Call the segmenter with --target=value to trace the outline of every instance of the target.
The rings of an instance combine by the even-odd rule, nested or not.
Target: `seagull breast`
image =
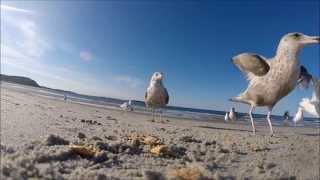
[[[147,106],[156,108],[160,108],[165,106],[167,105],[169,100],[169,96],[167,90],[162,86],[150,86],[147,90],[145,97],[145,101]]]

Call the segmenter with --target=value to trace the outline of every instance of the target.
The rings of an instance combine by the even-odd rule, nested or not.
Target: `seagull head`
[[[150,84],[162,84],[162,79],[163,81],[164,76],[162,72],[156,72],[152,75],[151,79]]]
[[[151,80],[154,81],[161,81],[163,78],[163,73],[161,72],[155,72],[152,77]]]
[[[283,46],[283,45],[291,47],[295,47],[295,48],[299,49],[305,46],[305,45],[312,44],[320,44],[320,36],[309,36],[302,33],[296,32],[292,33],[289,33],[283,36],[280,42],[281,45]]]

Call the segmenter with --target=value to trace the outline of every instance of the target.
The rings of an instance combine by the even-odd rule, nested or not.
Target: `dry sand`
[[[26,179],[30,178],[41,179],[194,179],[319,179],[320,163],[319,151],[320,142],[319,129],[303,128],[275,127],[275,136],[270,137],[267,126],[259,127],[256,135],[251,134],[251,125],[230,124],[215,122],[203,122],[181,119],[168,118],[162,122],[150,122],[151,116],[130,112],[124,112],[112,109],[84,105],[56,100],[1,88],[1,179]],[[91,157],[81,156],[70,150],[69,143],[74,144],[90,144],[99,152]],[[150,149],[156,146],[143,142],[142,135],[159,138],[159,142],[164,148],[160,155],[152,154]]]

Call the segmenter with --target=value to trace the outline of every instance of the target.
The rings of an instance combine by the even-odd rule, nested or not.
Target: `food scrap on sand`
[[[138,141],[141,142],[146,145],[155,146],[163,144],[159,138],[155,136],[147,135],[132,135],[128,137],[128,140],[134,141]]]
[[[99,153],[99,150],[92,145],[78,145],[73,144],[69,145],[69,146],[72,152],[77,154],[83,157],[90,158],[94,156],[95,156],[95,154]]]
[[[150,152],[155,155],[158,156],[169,155],[170,153],[169,154],[169,150],[168,146],[164,145],[158,145],[150,149]]]
[[[171,179],[190,180],[206,179],[205,178],[205,176],[202,170],[196,167],[183,167],[185,168],[174,169],[168,172],[169,177],[171,177]]]

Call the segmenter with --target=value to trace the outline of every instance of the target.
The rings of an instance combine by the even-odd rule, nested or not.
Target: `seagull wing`
[[[267,59],[262,56],[252,53],[242,53],[232,58],[233,63],[244,73],[247,75],[248,80],[250,80],[255,76],[264,76],[270,70],[270,66],[268,61],[267,60]]]

